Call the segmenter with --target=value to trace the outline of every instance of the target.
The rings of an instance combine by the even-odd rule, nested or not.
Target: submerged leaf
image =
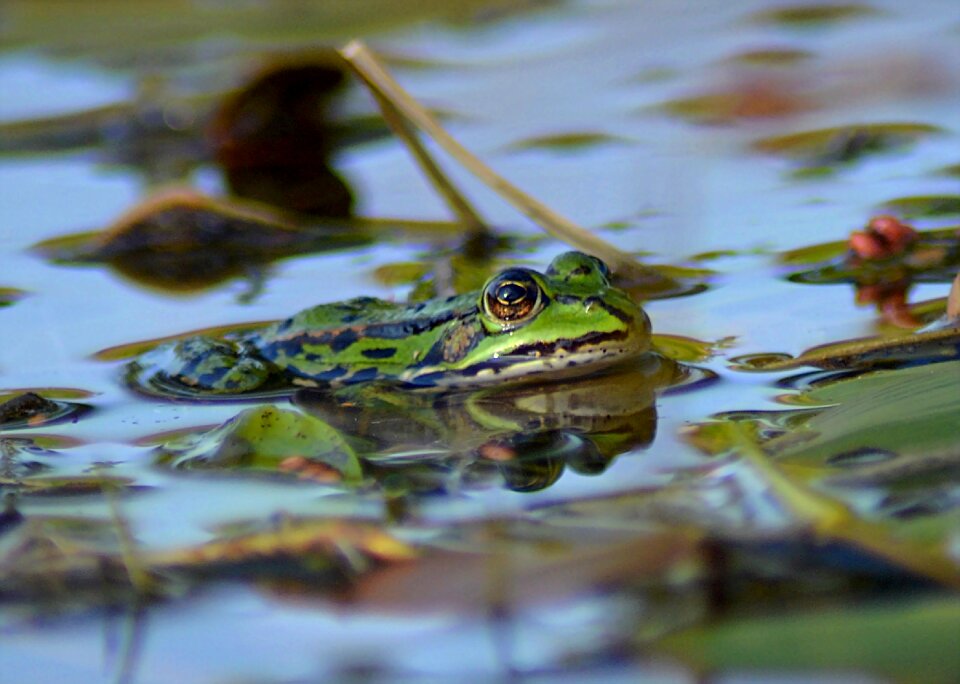
[[[207,432],[185,436],[166,443],[157,449],[156,462],[177,469],[241,469],[297,472],[302,476],[323,481],[356,484],[362,479],[362,471],[356,454],[338,431],[320,419],[292,410],[267,406],[247,409],[225,423]]]

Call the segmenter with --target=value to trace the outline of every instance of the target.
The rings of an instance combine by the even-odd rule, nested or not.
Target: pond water
[[[878,332],[877,310],[856,304],[850,288],[788,282],[779,252],[844,239],[898,197],[957,194],[957,176],[940,171],[960,162],[960,14],[953,0],[836,5],[817,20],[799,21],[768,13],[783,3],[602,2],[412,3],[406,13],[366,1],[332,19],[321,11],[292,19],[289,1],[251,4],[182,3],[182,13],[145,2],[154,24],[129,16],[124,4],[8,3],[0,19],[0,250],[0,288],[16,289],[1,311],[0,395],[26,388],[91,406],[72,420],[6,430],[2,438],[29,438],[59,453],[37,456],[55,476],[109,475],[128,479],[138,487],[122,494],[30,495],[8,486],[8,502],[27,521],[48,516],[123,521],[142,553],[206,543],[221,526],[286,515],[364,520],[423,550],[414,571],[361,579],[350,597],[295,582],[203,582],[161,602],[103,607],[94,601],[58,608],[55,602],[0,603],[0,670],[24,681],[248,682],[467,679],[539,681],[586,676],[602,681],[692,681],[708,671],[723,679],[790,680],[798,674],[845,681],[904,676],[881,660],[697,659],[679,647],[658,649],[659,637],[715,619],[707,554],[746,542],[696,517],[587,515],[576,508],[545,532],[551,511],[670,487],[717,467],[690,436],[691,426],[721,412],[777,410],[784,373],[745,373],[729,368],[732,358],[765,351],[796,355],[811,346]],[[228,402],[172,402],[140,396],[123,386],[121,363],[95,357],[102,350],[214,326],[280,319],[313,304],[369,295],[402,302],[412,287],[376,278],[385,266],[409,262],[439,264],[460,239],[390,234],[349,250],[300,254],[204,289],[175,293],[144,285],[102,264],[63,265],[37,254],[36,243],[107,226],[166,182],[176,182],[219,197],[230,193],[212,161],[169,150],[194,123],[169,108],[166,138],[150,139],[136,125],[159,102],[196,102],[240,83],[270,51],[339,44],[358,36],[385,56],[403,87],[442,116],[450,134],[522,189],[646,263],[709,269],[702,292],[644,302],[655,332],[703,341],[713,353],[691,364],[716,379],[660,393],[655,401],[656,435],[589,474],[567,466],[552,485],[520,492],[488,481],[412,497],[408,518],[387,525],[382,495],[285,477],[172,471],[153,464],[156,435],[221,424],[244,407]],[[857,599],[865,609],[946,610],[929,628],[941,634],[959,626],[956,600],[918,580],[881,581],[828,564],[811,584],[789,591],[790,572],[765,598],[761,570],[730,582],[734,613],[796,617],[812,606],[833,610]],[[450,214],[399,141],[381,133],[335,148],[332,163],[353,193],[357,216],[447,222]],[[795,133],[878,122],[937,127],[889,150],[843,155],[829,149],[805,158],[758,149],[756,142]],[[789,546],[790,518],[763,485],[740,472],[699,493],[729,525]],[[542,233],[469,173],[445,159],[444,168],[495,230],[516,237],[506,255],[539,270],[568,247]],[[334,119],[353,122],[377,111],[368,92],[354,83],[334,103]],[[927,682],[960,677],[957,652],[937,653],[934,638]],[[938,537],[953,553],[954,588],[959,584],[960,524],[954,513]],[[911,301],[946,296],[947,283],[923,283],[911,289]],[[916,219],[917,229],[955,226],[956,213]],[[598,543],[580,556],[583,538]],[[755,566],[777,565],[747,554]]]

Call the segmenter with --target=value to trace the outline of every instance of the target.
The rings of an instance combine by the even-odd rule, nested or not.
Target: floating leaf
[[[949,684],[960,678],[960,651],[957,647],[957,636],[960,632],[960,600],[945,597],[916,599],[878,605],[856,605],[856,610],[849,607],[715,621],[667,636],[654,648],[672,655],[701,671],[732,672],[759,681],[768,676],[781,679],[786,671],[792,678],[819,679],[826,677],[857,678],[854,673],[898,681]]]
[[[188,292],[206,287],[235,276],[247,274],[276,259],[306,253],[351,247],[370,242],[362,230],[344,230],[343,225],[307,225],[264,205],[214,199],[189,189],[173,189],[150,197],[129,211],[105,231],[62,237],[40,242],[32,248],[44,257],[59,263],[105,263],[137,282],[171,292]]]
[[[960,195],[942,195],[940,196],[921,196],[907,197],[886,202],[883,206],[883,210],[892,212],[907,219],[911,219],[946,216],[960,215]],[[954,240],[960,245],[960,229],[955,229]]]
[[[864,338],[828,344],[810,348],[797,357],[772,354],[762,354],[737,357],[732,367],[737,370],[748,371],[776,371],[811,366],[827,369],[846,370],[856,368],[880,367],[902,365],[909,363],[928,363],[953,359],[960,356],[960,328],[947,328],[928,332],[904,334],[891,338]]]
[[[580,151],[604,145],[629,143],[629,139],[602,132],[588,131],[582,131],[531,137],[513,143],[506,148],[513,151],[535,150],[539,149],[557,152]]]
[[[780,256],[781,262],[791,265],[813,266],[813,268],[795,271],[789,276],[792,281],[812,284],[835,283],[855,283],[864,284],[898,280],[907,277],[913,282],[950,282],[960,267],[960,227],[914,232],[915,240],[900,252],[874,259],[862,258],[852,251],[849,242],[833,242],[789,251]]]
[[[144,561],[150,567],[201,577],[247,576],[251,579],[288,575],[321,574],[332,568],[351,577],[369,568],[363,564],[407,561],[418,556],[413,548],[389,535],[375,525],[344,521],[280,516],[268,523],[242,526],[238,532],[236,525],[214,540],[200,545],[145,554]]]
[[[787,116],[809,108],[811,104],[788,84],[770,80],[755,79],[741,83],[719,92],[711,92],[673,99],[658,105],[659,109],[674,116],[702,123],[724,123],[743,119],[774,118]]]
[[[803,265],[828,261],[844,255],[849,247],[849,243],[845,241],[835,241],[789,250],[779,255],[779,262],[790,265]]]
[[[409,285],[415,283],[428,274],[430,269],[429,264],[421,262],[396,262],[377,267],[373,273],[374,277],[378,282],[388,286]]]
[[[17,301],[25,295],[24,291],[14,288],[4,287],[0,287],[0,307],[8,306]]]
[[[835,406],[811,416],[785,435],[766,444],[765,448],[792,463],[819,462],[839,454],[852,453],[866,447],[895,454],[939,450],[957,442],[957,418],[960,414],[960,361],[950,362],[874,373],[848,380],[823,384],[804,393],[804,404]]]
[[[684,336],[661,334],[653,334],[653,345],[656,350],[674,361],[690,363],[694,363],[706,361],[714,356],[719,345],[718,343],[711,343]]]
[[[841,21],[875,15],[879,13],[877,9],[869,5],[856,3],[836,4],[830,3],[816,4],[791,5],[758,11],[749,16],[750,20],[759,23],[771,23],[792,26],[815,26],[836,23]]]
[[[812,58],[814,54],[808,51],[792,48],[766,48],[742,51],[729,57],[723,61],[754,66],[790,66]]]
[[[97,475],[87,476],[46,476],[18,478],[13,479],[0,477],[0,489],[13,489],[22,495],[45,496],[78,496],[104,493],[106,491],[128,490],[141,487],[129,478]]]
[[[939,127],[923,124],[893,123],[874,123],[847,126],[809,131],[759,140],[752,145],[756,150],[792,159],[809,168],[821,168],[828,169],[843,164],[858,161],[868,155],[905,146],[942,131]]]

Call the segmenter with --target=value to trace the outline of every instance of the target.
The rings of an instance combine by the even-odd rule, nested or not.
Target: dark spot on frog
[[[375,368],[365,368],[358,371],[348,378],[348,383],[359,383],[371,381],[376,379],[378,375],[378,370]]]
[[[338,366],[317,374],[314,378],[319,381],[331,382],[342,377],[348,373],[347,368],[340,366]]]
[[[336,353],[341,352],[353,345],[359,338],[358,333],[354,330],[350,328],[346,328],[337,334],[329,343],[332,351]]]
[[[437,340],[420,360],[416,367],[428,367],[446,363],[453,363],[460,360],[475,347],[479,340],[484,337],[484,333],[478,322],[474,321],[470,323],[464,323],[449,330]]]
[[[387,359],[392,357],[397,353],[397,348],[393,347],[387,347],[389,348],[368,349],[362,350],[361,353],[364,357],[371,359]]]

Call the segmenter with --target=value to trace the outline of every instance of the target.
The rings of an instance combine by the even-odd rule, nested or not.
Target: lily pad
[[[338,431],[319,419],[296,411],[269,406],[246,409],[218,427],[206,432],[187,436],[167,442],[156,450],[156,463],[172,468],[194,470],[247,470],[265,472],[295,472],[304,477],[327,482],[357,485],[363,476],[359,461],[352,448]]]

